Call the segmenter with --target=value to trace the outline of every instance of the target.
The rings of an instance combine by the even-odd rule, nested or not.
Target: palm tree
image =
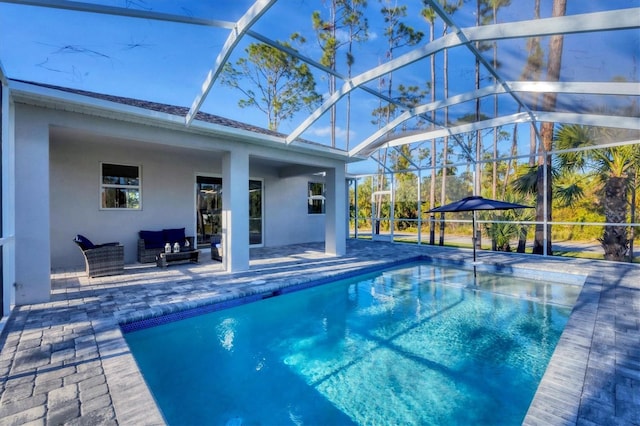
[[[605,129],[576,125],[562,125],[555,134],[554,143],[556,150],[590,147],[595,149],[565,152],[558,154],[557,160],[549,169],[555,183],[553,187],[553,197],[560,206],[571,206],[585,194],[585,186],[594,182],[599,185],[600,203],[603,207],[606,222],[614,225],[605,225],[602,237],[599,240],[604,250],[605,260],[624,261],[629,260],[630,246],[631,242],[627,232],[627,227],[621,225],[627,223],[627,214],[629,209],[635,221],[635,207],[636,175],[640,169],[640,156],[636,147],[631,145],[597,148],[596,142],[603,139],[617,139]],[[518,177],[514,182],[514,189],[521,194],[535,194],[538,189],[537,181],[539,174],[538,166],[529,167],[523,166]]]
[[[505,210],[499,215],[492,218],[496,221],[504,221],[509,223],[500,223],[492,222],[485,225],[485,232],[492,241],[492,250],[497,251],[504,251],[508,252],[512,251],[511,244],[511,240],[518,239],[517,250],[518,253],[524,253],[528,229],[528,225],[518,224],[515,222],[530,221],[534,219],[534,215],[531,209],[515,209],[513,210]],[[510,194],[505,197],[505,201],[517,203],[528,204],[527,197],[518,197]]]
[[[604,197],[605,221],[609,223],[623,224],[627,222],[629,184],[630,180],[628,173],[633,166],[633,146],[626,146],[596,150],[594,156],[598,166],[599,178],[604,182],[603,193]],[[605,252],[605,260],[626,261],[629,248],[629,242],[626,226],[605,225],[603,235],[599,240]]]
[[[572,171],[585,168],[588,163],[592,163],[596,180],[601,185],[600,192],[606,223],[615,224],[626,224],[629,207],[628,196],[632,186],[632,175],[638,167],[638,159],[637,148],[630,145],[613,147],[599,148],[587,151],[581,151],[558,154],[558,165],[561,170]],[[604,138],[608,139],[612,136],[605,129],[574,125],[565,125],[560,127],[556,137],[556,145],[558,149],[566,149],[593,145],[599,140]],[[605,260],[622,261],[627,261],[630,242],[627,233],[627,227],[618,225],[605,225],[602,237],[599,240],[604,250],[604,256]],[[579,190],[569,190],[573,192],[580,194]]]

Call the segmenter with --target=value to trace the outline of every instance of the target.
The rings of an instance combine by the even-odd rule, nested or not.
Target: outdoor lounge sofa
[[[190,236],[185,236],[185,228],[176,228],[174,229],[166,229],[159,231],[149,231],[145,230],[139,231],[138,250],[138,262],[143,263],[151,263],[156,262],[156,257],[165,250],[165,244],[169,243],[172,247],[177,241],[183,248],[188,241],[189,247],[194,248],[194,237]]]
[[[124,246],[116,242],[97,245],[93,244],[90,240],[82,235],[78,234],[74,240],[80,249],[84,257],[87,275],[92,278],[96,277],[123,274],[124,269]]]

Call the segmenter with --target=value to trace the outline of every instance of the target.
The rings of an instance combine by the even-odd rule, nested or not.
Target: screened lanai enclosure
[[[347,163],[348,223],[351,238],[380,239],[419,244],[471,246],[471,213],[428,214],[429,209],[472,195],[526,204],[534,209],[477,213],[478,245],[481,249],[589,256],[619,261],[637,259],[640,225],[640,0],[318,0],[206,1],[100,0],[81,2],[60,0],[0,1],[0,75],[4,92],[17,82],[30,82],[183,107],[180,123],[189,127],[200,112],[270,130],[270,143],[293,146],[309,142],[343,157]],[[321,210],[322,188],[310,187],[309,204]]]

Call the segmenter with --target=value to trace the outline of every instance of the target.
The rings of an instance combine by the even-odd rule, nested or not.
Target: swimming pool
[[[580,291],[580,286],[480,272],[474,284],[473,272],[444,265],[421,263],[401,266],[199,316],[126,333],[125,338],[168,424],[205,424],[520,424]]]

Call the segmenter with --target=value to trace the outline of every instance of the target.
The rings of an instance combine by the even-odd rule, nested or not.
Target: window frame
[[[117,162],[110,162],[104,161],[99,163],[99,210],[112,211],[142,211],[142,164],[133,164]],[[139,203],[138,207],[107,207],[103,205],[103,193],[106,188],[124,189],[131,190],[137,190],[138,194]],[[105,165],[132,167],[137,168],[137,177],[138,183],[137,185],[115,184],[105,184],[103,174]]]
[[[326,185],[324,182],[314,181],[308,181],[307,190],[307,215],[322,215],[326,214]],[[318,201],[316,200],[321,200],[321,211],[311,211],[313,205],[314,207],[313,201]],[[321,185],[322,190],[321,194],[313,193],[312,185]]]

